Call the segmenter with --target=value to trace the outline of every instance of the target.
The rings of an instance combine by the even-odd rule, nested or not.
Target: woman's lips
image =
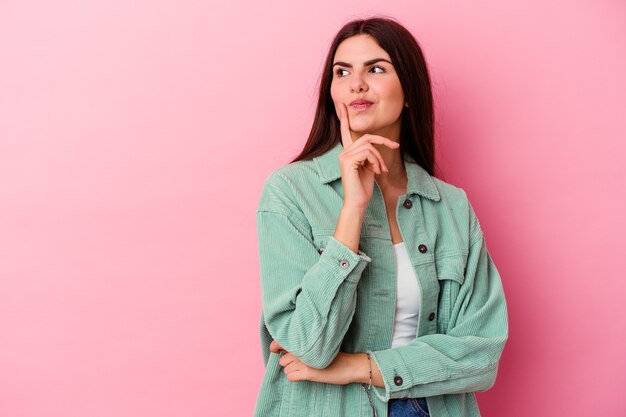
[[[349,105],[353,108],[353,109],[361,111],[366,110],[372,106],[374,104],[370,102],[364,103],[366,102],[360,102],[362,103],[357,103]]]

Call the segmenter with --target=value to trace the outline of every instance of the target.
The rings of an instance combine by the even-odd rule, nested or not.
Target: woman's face
[[[352,131],[354,140],[366,133],[375,134],[399,141],[401,120],[400,116],[405,102],[404,96],[399,79],[387,52],[378,45],[374,38],[366,34],[361,34],[345,39],[337,48],[333,63],[333,75],[331,85],[331,95],[336,108],[341,104],[345,104],[348,111],[350,127]],[[352,101],[362,98],[372,103],[368,105],[359,105]]]

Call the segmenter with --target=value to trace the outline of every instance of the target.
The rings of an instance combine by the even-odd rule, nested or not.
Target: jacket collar
[[[416,193],[434,201],[439,201],[440,197],[436,186],[430,174],[415,162],[410,156],[406,155],[407,160],[404,161],[408,179],[407,188],[407,194],[412,194]],[[339,141],[334,147],[325,153],[312,159],[316,162],[319,175],[320,181],[325,184],[335,180],[341,178],[341,173],[338,158],[339,153],[343,150],[343,146]]]

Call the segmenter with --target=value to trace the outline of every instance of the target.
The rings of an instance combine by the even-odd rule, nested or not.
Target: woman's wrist
[[[364,383],[369,384],[370,380],[370,359],[368,359],[367,353],[356,353],[354,356],[356,363],[354,367],[357,371],[355,378],[355,382],[360,383]]]
[[[384,380],[371,354],[369,358],[367,353],[356,353],[354,356],[355,363],[354,367],[357,371],[355,378],[355,382],[360,383],[370,384],[373,386],[384,387]],[[370,379],[370,368],[371,370],[371,382]]]

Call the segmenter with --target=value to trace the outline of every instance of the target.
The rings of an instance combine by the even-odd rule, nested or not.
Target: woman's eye
[[[382,73],[386,72],[384,68],[384,67],[376,65],[371,68],[371,70],[375,70],[376,69],[381,70],[375,73]],[[341,72],[346,71],[347,73],[347,70],[339,68],[335,72],[339,77],[343,77],[345,75]]]

